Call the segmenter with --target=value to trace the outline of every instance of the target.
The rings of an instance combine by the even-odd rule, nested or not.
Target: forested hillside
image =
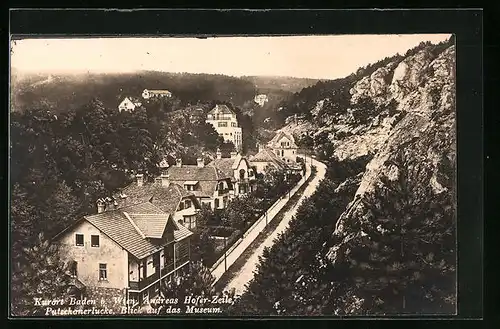
[[[397,55],[361,69],[345,79],[319,83],[296,94],[282,108],[283,129],[296,135],[303,147],[312,148],[320,159],[329,165],[330,172],[313,197],[303,203],[291,226],[262,257],[256,275],[230,313],[235,314],[288,315],[376,315],[399,314],[453,314],[456,309],[456,267],[455,176],[456,172],[455,99],[455,57],[454,38],[439,44],[422,43],[402,56]]]
[[[57,112],[64,111],[68,109],[75,109],[89,102],[94,98],[99,98],[106,107],[115,109],[125,96],[139,97],[144,89],[168,89],[184,105],[190,103],[203,102],[215,100],[228,101],[240,106],[248,101],[252,101],[256,93],[256,89],[253,83],[238,78],[221,75],[177,73],[169,73],[150,71],[116,74],[87,74],[63,75],[59,74],[49,75],[24,75],[18,78],[14,75],[11,88],[12,110],[22,110],[43,105]]]

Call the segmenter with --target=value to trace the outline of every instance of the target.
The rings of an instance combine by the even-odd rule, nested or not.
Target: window
[[[99,235],[91,235],[91,247],[99,247]]]
[[[144,264],[142,260],[139,264],[138,268],[139,272],[139,281],[143,280],[144,278]]]
[[[161,250],[160,253],[160,269],[163,269],[166,263],[165,260],[164,250]]]
[[[187,191],[194,191],[195,189],[194,190],[194,185],[190,185],[186,184],[185,187]]]
[[[227,127],[227,122],[218,122],[218,127]]]
[[[237,127],[237,124],[234,122],[232,122],[231,125],[231,127]]]
[[[278,155],[280,155],[280,151],[278,149],[276,152],[276,155],[280,156]]]
[[[75,242],[76,246],[84,246],[84,235],[82,234],[76,234],[75,237]]]
[[[215,209],[219,208],[219,199],[217,198],[213,201],[215,201],[215,207],[213,208],[217,208]]]
[[[185,216],[184,219],[185,224],[188,229],[191,229],[196,227],[196,216]]]
[[[107,264],[101,263],[99,265],[99,280],[107,280]]]
[[[186,209],[191,207],[192,205],[192,204],[191,200],[185,200],[185,207]]]

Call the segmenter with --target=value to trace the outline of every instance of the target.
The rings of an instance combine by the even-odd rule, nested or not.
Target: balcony
[[[176,264],[172,263],[165,265],[163,269],[162,268],[160,276],[157,270],[152,274],[146,278],[138,282],[129,280],[129,289],[139,291],[154,283],[159,280],[161,275],[162,278],[169,273],[174,271],[174,267],[177,271],[177,269],[184,264],[189,261],[189,254],[176,259],[175,263]]]
[[[133,290],[141,290],[145,288],[158,280],[159,280],[160,276],[157,270],[155,272],[146,278],[139,281],[140,282],[134,281],[129,281],[129,288]],[[174,268],[174,263],[170,263],[172,264],[167,264],[161,271],[161,277],[162,277],[173,271],[175,267]],[[179,265],[181,264],[177,262],[178,266]]]

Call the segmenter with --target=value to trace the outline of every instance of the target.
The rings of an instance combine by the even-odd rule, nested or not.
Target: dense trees
[[[11,310],[13,315],[22,316],[44,315],[44,309],[34,301],[37,299],[46,300],[65,299],[68,295],[70,282],[69,269],[68,264],[63,261],[60,257],[58,246],[50,243],[42,234],[38,234],[35,242],[31,247],[22,248],[22,254],[12,260],[11,303]]]
[[[215,279],[212,275],[209,269],[200,262],[195,261],[190,263],[187,272],[174,278],[172,281],[168,282],[162,281],[160,288],[160,297],[173,300],[177,299],[177,303],[172,303],[171,306],[180,307],[181,309],[181,313],[185,313],[186,304],[184,303],[186,296],[205,296],[211,302],[214,291],[212,284]],[[169,304],[161,303],[156,306],[153,302],[152,306],[161,308],[159,314],[170,314],[167,310]],[[202,304],[198,304],[197,307],[204,305]]]
[[[345,208],[357,186],[356,181],[341,192],[334,192],[337,184],[328,178],[322,182],[313,196],[303,202],[299,208],[287,231],[278,237],[277,241],[270,249],[266,249],[257,267],[257,271],[253,280],[249,283],[247,291],[242,295],[233,308],[229,310],[230,314],[291,315],[310,315],[319,314],[324,311],[319,300],[327,300],[330,289],[330,280],[320,280],[325,274],[328,263],[323,256],[326,252],[327,245],[325,244],[334,228],[336,219]]]
[[[435,173],[431,166],[398,152],[386,165],[390,169],[376,188],[361,199],[364,211],[349,221],[348,238],[332,236],[337,220],[352,200],[360,181],[360,173],[364,171],[367,159],[344,164],[347,168],[331,169],[312,197],[301,205],[288,230],[278,238],[272,248],[266,249],[258,264],[258,270],[246,291],[228,312],[234,314],[287,315],[409,314],[434,313],[452,313],[456,305],[456,268],[455,233],[453,193],[431,194],[427,184]],[[334,262],[325,256],[332,246],[341,246],[341,251]],[[448,181],[447,188],[454,185]]]
[[[382,184],[362,202],[371,216],[360,223],[360,229],[371,234],[361,239],[355,239],[350,242],[348,248],[352,251],[339,268],[346,275],[343,280],[344,288],[350,294],[355,295],[362,301],[357,312],[365,314],[390,314],[453,313],[456,303],[455,297],[456,281],[454,277],[456,269],[454,206],[452,193],[431,194],[426,183],[432,178],[433,170],[424,163],[419,163],[400,153],[391,163],[394,173],[392,177],[383,176]],[[339,302],[338,309],[344,310],[346,306]]]
[[[252,100],[257,92],[254,83],[241,79],[222,75],[200,74],[183,74],[148,71],[143,72],[114,74],[89,74],[77,76],[67,75],[52,75],[50,80],[43,75],[28,78],[21,81],[16,80],[16,84],[13,89],[12,100],[16,110],[23,110],[38,106],[43,97],[46,102],[54,105],[54,109],[60,113],[70,109],[75,109],[86,104],[93,98],[98,98],[102,100],[105,107],[114,108],[127,96],[139,97],[144,89],[167,89],[171,91],[177,101],[178,107],[196,103],[197,101],[208,102],[213,100],[224,101],[229,101],[240,106],[248,100]],[[159,107],[163,104],[159,101],[155,106]]]
[[[213,128],[202,120],[203,112],[187,115],[180,110],[166,113],[165,109],[142,107],[131,113],[106,108],[100,100],[96,99],[76,110],[72,109],[57,114],[44,108],[32,109],[21,112],[11,112],[11,214],[12,258],[21,262],[26,255],[22,248],[36,246],[38,234],[44,232],[48,238],[83,215],[95,212],[95,201],[128,183],[134,173],[143,172],[149,180],[158,173],[158,164],[164,156],[175,152],[176,156],[189,157],[191,153],[194,160],[204,152],[214,152],[222,141]],[[18,270],[13,276],[20,275]]]

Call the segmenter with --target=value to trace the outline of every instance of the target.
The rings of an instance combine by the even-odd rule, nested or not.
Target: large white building
[[[165,97],[169,98],[173,95],[172,94],[170,91],[166,90],[152,90],[144,89],[143,93],[142,91],[142,96],[144,99],[157,98],[161,98]]]
[[[225,105],[216,105],[207,115],[206,122],[211,124],[220,136],[221,135],[224,139],[224,141],[233,143],[237,151],[240,151],[242,148],[242,128],[238,127],[238,123],[236,113],[230,109]]]

